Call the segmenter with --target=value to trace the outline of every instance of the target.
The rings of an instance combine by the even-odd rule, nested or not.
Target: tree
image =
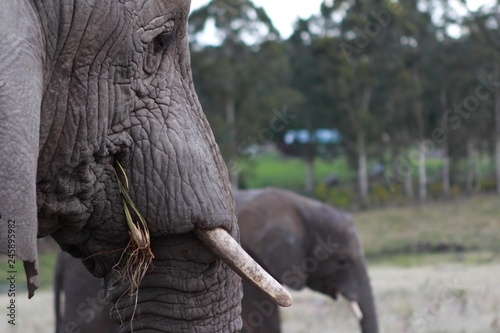
[[[236,117],[239,99],[246,93],[241,90],[247,77],[252,75],[244,61],[251,56],[251,49],[245,42],[260,42],[277,39],[279,35],[268,16],[263,9],[254,5],[252,1],[246,0],[233,0],[229,1],[213,0],[191,14],[189,28],[193,43],[193,50],[210,53],[210,60],[205,63],[205,67],[212,67],[206,72],[198,72],[197,76],[198,82],[207,82],[203,90],[212,101],[206,103],[216,110],[224,110],[225,127],[227,135],[226,146],[223,150],[223,154],[229,167],[230,178],[233,187],[238,188],[238,150]],[[214,24],[221,38],[221,43],[219,47],[204,48],[197,37],[205,28],[210,21]],[[207,77],[205,81],[200,76],[206,75],[211,71],[218,75]]]
[[[482,8],[476,13],[472,15],[469,22],[470,34],[471,38],[475,38],[479,41],[484,54],[482,63],[484,75],[482,80],[484,85],[493,95],[493,101],[492,110],[494,126],[493,139],[495,150],[495,173],[497,194],[500,194],[500,91],[497,83],[500,77],[500,41],[499,43],[500,34],[499,30],[500,24],[500,10],[497,6],[490,8]],[[484,78],[491,78],[489,82]]]

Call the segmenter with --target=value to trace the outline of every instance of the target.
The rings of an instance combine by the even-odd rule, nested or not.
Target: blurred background
[[[243,189],[273,186],[301,193],[352,213],[367,257],[378,307],[381,332],[500,332],[500,255],[500,10],[496,1],[422,0],[365,0],[305,1],[193,0],[189,27],[193,75],[196,89],[228,167],[233,187]],[[345,302],[332,300],[310,291],[295,294],[295,306],[282,312],[284,332],[358,332],[357,324]],[[41,289],[31,302],[22,293],[18,297],[18,324],[15,328],[0,320],[0,332],[53,332],[52,295],[52,273],[57,247],[49,240],[40,240]],[[7,304],[6,289],[1,288],[0,304]]]
[[[369,264],[379,310],[381,332],[500,332],[500,293],[492,276],[500,276],[500,143],[500,10],[495,1],[424,0],[287,1],[251,1],[237,0],[207,1],[193,1],[194,11],[189,22],[194,80],[198,94],[227,164],[233,186],[241,189],[274,186],[294,191],[352,212]],[[358,332],[356,325],[346,306],[311,292],[295,294],[295,306],[282,312],[285,332]]]

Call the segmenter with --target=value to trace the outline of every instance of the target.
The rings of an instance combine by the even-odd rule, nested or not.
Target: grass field
[[[244,163],[244,176],[245,185],[249,188],[258,188],[268,186],[272,186],[299,191],[304,190],[304,181],[306,172],[305,164],[302,159],[295,157],[282,158],[279,154],[271,153],[256,156],[248,162]],[[316,183],[321,183],[327,176],[336,175],[343,181],[350,181],[355,178],[356,171],[350,168],[345,158],[339,158],[331,161],[327,161],[320,159],[315,160],[315,179]]]
[[[298,191],[303,191],[305,182],[306,169],[304,160],[298,157],[284,157],[275,152],[266,152],[268,153],[259,154],[242,163],[242,173],[245,184],[248,188],[258,188],[267,186],[271,186]],[[357,170],[349,166],[346,156],[342,155],[333,159],[328,159],[316,158],[314,166],[315,170],[315,184],[321,184],[328,177],[334,175],[343,183],[354,184],[357,174]],[[429,157],[426,161],[426,165],[427,175],[429,179],[434,179],[438,178],[442,163],[441,159]],[[412,171],[413,177],[417,177],[417,170],[415,167]],[[375,162],[369,163],[370,168]]]
[[[367,257],[385,257],[392,254],[453,252],[458,253],[465,251],[485,250],[500,253],[500,196],[478,196],[467,199],[458,199],[452,202],[362,212],[354,214],[354,220],[359,232]]]

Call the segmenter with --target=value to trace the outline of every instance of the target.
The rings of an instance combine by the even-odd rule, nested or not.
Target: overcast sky
[[[283,38],[288,38],[291,34],[293,30],[293,25],[298,17],[307,18],[314,14],[319,13],[320,4],[324,0],[288,0],[290,1],[282,0],[254,0],[253,2],[256,6],[263,7],[275,26],[278,30]],[[210,0],[192,0],[191,8],[193,10],[207,4]],[[283,4],[287,4],[284,9]]]
[[[314,14],[319,13],[320,4],[324,0],[254,0],[254,5],[263,7],[277,29],[279,30],[281,37],[287,39],[291,34],[293,30],[293,25],[297,18],[307,18]],[[469,9],[474,10],[478,8],[482,4],[495,2],[492,0],[468,0],[467,2]],[[192,0],[191,8],[194,9],[198,8],[209,2],[209,0]],[[459,0],[451,0],[452,2],[459,3]]]

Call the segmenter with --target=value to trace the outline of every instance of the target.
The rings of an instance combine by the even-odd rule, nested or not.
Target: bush
[[[334,187],[329,187],[324,184],[319,184],[315,189],[315,195],[317,199],[338,208],[347,208],[353,206],[357,200],[357,196],[355,192],[352,188]]]
[[[370,202],[375,205],[381,206],[382,205],[387,205],[390,201],[394,201],[396,193],[395,191],[389,191],[386,187],[379,185],[375,185],[370,187]]]
[[[480,181],[480,185],[481,191],[486,192],[496,192],[496,180],[493,178],[486,178],[488,179],[483,179]]]
[[[449,192],[449,196],[452,198],[456,198],[460,196],[461,192],[460,186],[456,185],[452,186],[451,185]]]
[[[438,182],[437,181],[430,183],[428,186],[428,193],[429,197],[435,199],[439,198],[443,196],[443,189],[442,182]]]

